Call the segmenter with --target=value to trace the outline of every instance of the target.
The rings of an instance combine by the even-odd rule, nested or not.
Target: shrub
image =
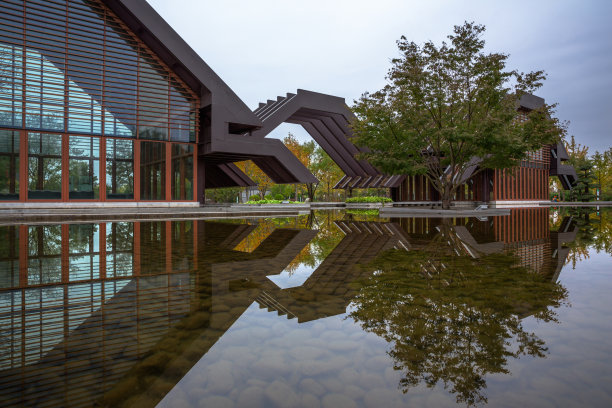
[[[249,202],[252,201],[260,201],[261,199],[259,195],[255,194],[249,197]]]
[[[383,203],[392,202],[391,198],[385,197],[370,196],[368,197],[353,197],[346,199],[347,204],[348,203]]]
[[[379,214],[379,210],[377,209],[350,209],[346,210],[347,215],[348,214],[358,215],[369,216],[378,216]]]
[[[274,199],[272,195],[270,194],[268,194],[264,196],[264,200],[270,200]]]
[[[283,202],[280,200],[268,199],[265,199],[261,200],[251,200],[246,202],[246,204],[280,204]]]
[[[276,194],[274,198],[276,200],[282,200],[280,201],[284,200],[284,196],[281,194]]]

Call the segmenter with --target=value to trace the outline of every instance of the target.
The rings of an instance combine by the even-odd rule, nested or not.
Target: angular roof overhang
[[[247,106],[231,89],[174,30],[145,0],[102,0],[136,35],[195,92],[200,96],[202,107],[212,104],[221,107],[214,113],[222,116],[222,122],[242,125],[243,129],[254,129],[263,125]]]

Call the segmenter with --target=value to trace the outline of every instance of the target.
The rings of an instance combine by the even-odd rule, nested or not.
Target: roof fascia
[[[227,116],[223,117],[223,122],[243,124],[257,128],[262,126],[261,122],[248,107],[231,89],[176,32],[145,0],[102,0],[123,22],[202,98],[202,107],[211,104],[225,107],[224,112]],[[209,91],[211,95],[211,100],[206,96]]]

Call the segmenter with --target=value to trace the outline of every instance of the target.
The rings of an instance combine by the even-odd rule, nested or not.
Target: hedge
[[[250,200],[245,203],[247,204],[281,204],[282,202],[282,200],[264,199],[262,200]]]
[[[383,203],[392,202],[391,198],[386,197],[368,196],[365,197],[353,197],[346,199],[347,204],[348,203]]]

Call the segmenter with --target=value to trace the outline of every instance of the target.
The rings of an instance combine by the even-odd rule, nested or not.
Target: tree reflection
[[[589,248],[593,248],[598,252],[605,252],[612,255],[612,224],[610,217],[612,213],[609,208],[603,208],[598,211],[594,208],[582,207],[576,207],[572,208],[562,209],[561,213],[570,216],[576,221],[578,228],[578,232],[574,241],[569,244],[570,250],[567,259],[566,264],[571,264],[574,270],[577,263],[589,258]]]
[[[313,268],[327,257],[342,239],[344,235],[334,222],[335,221],[342,218],[343,214],[339,212],[325,211],[326,212],[311,211],[308,216],[301,217],[305,224],[299,227],[318,230],[317,235],[302,249],[300,253],[286,268],[290,275],[294,273],[301,265],[307,266]]]
[[[529,314],[542,321],[556,321],[555,309],[565,302],[567,290],[559,284],[548,281],[543,276],[517,266],[515,257],[498,253],[476,257],[457,254],[445,233],[437,237],[447,237],[430,243],[420,250],[386,252],[366,267],[374,272],[358,283],[358,293],[353,302],[353,310],[349,315],[365,329],[382,337],[392,345],[389,354],[394,360],[394,369],[402,371],[403,375],[399,385],[404,393],[423,382],[429,387],[441,384],[456,396],[457,402],[472,405],[486,404],[486,375],[496,373],[509,374],[507,367],[508,360],[524,355],[544,358],[547,348],[544,341],[533,333],[526,332],[520,321]]]

